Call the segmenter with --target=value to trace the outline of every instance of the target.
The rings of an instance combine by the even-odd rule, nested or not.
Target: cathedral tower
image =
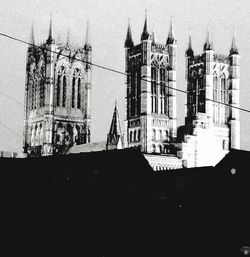
[[[28,155],[32,156],[51,155],[66,152],[68,148],[74,144],[86,143],[90,142],[90,105],[91,83],[91,63],[92,49],[89,42],[88,27],[87,25],[86,41],[85,44],[77,49],[72,48],[69,43],[69,34],[65,45],[59,42],[55,42],[53,33],[52,20],[50,18],[49,34],[46,42],[38,46],[35,46],[34,32],[32,27],[30,43],[27,54],[26,76],[25,97],[24,140],[24,150]]]
[[[192,152],[195,148],[196,155],[195,160],[192,166],[214,165],[217,159],[222,157],[227,153],[230,148],[240,148],[240,131],[239,110],[232,107],[239,107],[239,76],[240,72],[239,61],[240,57],[235,43],[235,39],[233,35],[232,45],[228,56],[215,53],[209,30],[208,29],[206,40],[203,49],[202,55],[195,55],[192,49],[191,38],[189,40],[189,46],[186,52],[186,66],[187,92],[187,110],[185,124],[185,129],[186,139],[182,138],[184,145],[183,154],[187,156],[183,158],[188,160],[188,152]],[[211,162],[206,162],[211,156]]]
[[[127,139],[128,147],[139,147],[143,153],[149,153],[155,152],[162,153],[166,153],[170,151],[170,143],[176,141],[176,93],[174,89],[176,88],[176,55],[177,43],[174,32],[173,23],[171,19],[171,23],[168,36],[165,44],[161,44],[157,43],[155,33],[149,33],[148,26],[148,19],[146,14],[143,30],[140,43],[135,46],[133,42],[130,24],[128,26],[127,35],[125,43],[125,64],[127,76],[127,97],[126,101],[127,107]]]

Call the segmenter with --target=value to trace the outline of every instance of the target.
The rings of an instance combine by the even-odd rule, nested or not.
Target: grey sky
[[[185,52],[188,42],[189,28],[192,38],[193,47],[195,54],[201,53],[206,35],[207,26],[209,22],[214,42],[215,52],[223,54],[228,54],[231,44],[233,30],[235,26],[236,41],[241,57],[241,86],[240,103],[242,108],[250,109],[250,88],[248,81],[250,81],[250,72],[249,68],[250,60],[250,1],[246,0],[233,1],[229,0],[214,1],[210,0],[180,0],[176,1],[162,0],[148,1],[138,0],[134,1],[130,0],[73,0],[69,1],[63,0],[54,1],[44,0],[0,0],[0,32],[9,34],[24,40],[29,40],[32,21],[34,23],[35,39],[37,44],[47,39],[50,15],[52,11],[55,38],[66,40],[68,27],[70,31],[70,41],[77,45],[84,44],[87,19],[89,20],[94,63],[106,66],[124,72],[124,43],[129,16],[130,18],[134,44],[139,42],[143,26],[146,8],[148,11],[149,25],[152,30],[154,25],[157,41],[165,43],[169,29],[170,17],[173,17],[175,31],[178,42],[178,60],[177,87],[185,90],[186,86],[185,75]],[[27,46],[0,36],[0,91],[14,98],[16,102],[0,94],[0,122],[20,136],[17,136],[0,125],[0,150],[22,151],[24,84]],[[115,100],[117,100],[121,120],[125,120],[125,78],[121,75],[98,69],[93,67],[92,116],[92,141],[98,141],[106,139],[112,116]],[[250,113],[240,112],[241,118],[241,143],[242,149],[250,150]],[[178,125],[183,125],[185,113],[185,95],[177,92]]]

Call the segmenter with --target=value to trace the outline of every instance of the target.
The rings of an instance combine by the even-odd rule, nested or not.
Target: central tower
[[[127,95],[126,99],[127,107],[126,119],[127,135],[127,139],[128,147],[139,147],[143,153],[151,153],[155,152],[162,153],[167,153],[171,152],[171,143],[175,142],[177,126],[176,113],[176,62],[177,42],[175,38],[174,29],[172,19],[170,26],[169,33],[165,44],[160,44],[156,42],[155,32],[149,33],[148,28],[147,14],[146,13],[145,21],[140,44],[134,45],[132,38],[131,28],[129,22],[125,44],[125,68],[127,75]]]

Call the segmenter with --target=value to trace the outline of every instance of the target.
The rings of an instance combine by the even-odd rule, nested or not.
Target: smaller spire
[[[167,42],[165,43],[170,44],[174,44],[176,43],[175,34],[173,22],[172,16],[171,15],[170,27],[168,35]]]
[[[188,49],[186,51],[186,56],[189,57],[194,56],[194,55],[192,47],[192,42],[190,32],[189,33],[189,40]]]
[[[152,38],[152,42],[155,43],[156,43],[156,36],[154,24],[153,25]]]
[[[124,47],[126,48],[130,48],[134,46],[133,40],[132,39],[132,35],[130,23],[130,18],[128,21],[128,25],[127,34]]]
[[[204,51],[209,50],[213,50],[213,44],[210,34],[210,27],[208,23],[207,28],[207,32],[206,39],[203,49]]]
[[[32,22],[31,32],[30,37],[30,41],[29,41],[32,47],[33,46],[35,45],[34,31],[34,27]]]
[[[122,149],[123,143],[123,139],[121,127],[120,121],[118,113],[117,104],[116,100],[115,102],[115,106],[112,119],[109,133],[107,137],[107,148],[110,149],[108,148],[112,149],[114,146],[116,149],[119,143],[122,145],[120,146]]]
[[[93,50],[92,49],[91,45],[90,44],[89,26],[89,21],[87,21],[86,34],[85,41],[84,50],[89,51]]]
[[[47,40],[47,44],[50,44],[55,43],[53,36],[53,30],[52,19],[52,15],[51,13],[50,18],[49,33],[48,39]]]
[[[148,20],[147,15],[147,10],[145,10],[145,19],[143,31],[141,37],[141,41],[146,40],[150,39],[149,38],[149,34],[147,24],[147,18]]]
[[[235,36],[235,32],[233,30],[233,35],[231,47],[230,51],[230,55],[237,54],[239,54],[236,44]]]

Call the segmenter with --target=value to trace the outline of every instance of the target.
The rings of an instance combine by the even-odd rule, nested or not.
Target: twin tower
[[[127,147],[137,147],[144,153],[172,154],[187,162],[187,166],[195,166],[212,164],[217,159],[224,156],[230,148],[240,148],[240,132],[239,105],[239,92],[240,70],[239,61],[240,57],[233,37],[231,48],[228,57],[214,53],[213,43],[208,32],[202,55],[194,55],[190,37],[188,48],[186,52],[186,78],[187,82],[186,95],[186,114],[185,125],[177,127],[177,102],[176,97],[178,93],[177,80],[177,43],[172,20],[165,44],[157,43],[154,32],[150,33],[148,29],[148,22],[146,16],[140,43],[135,45],[132,38],[131,28],[129,23],[125,44],[125,70],[127,74],[126,115],[126,121],[125,126]],[[90,120],[91,70],[92,48],[89,42],[88,27],[85,42],[82,47],[75,49],[69,45],[69,38],[65,44],[56,43],[53,37],[52,22],[50,20],[49,35],[45,43],[35,47],[34,33],[32,29],[31,38],[31,45],[28,49],[27,57],[25,101],[24,150],[33,156],[48,155],[59,153],[63,154],[74,144],[90,143]],[[211,156],[211,162],[207,161]]]
[[[227,153],[230,148],[240,148],[240,132],[239,105],[239,92],[240,70],[239,61],[240,57],[233,37],[231,48],[228,56],[216,54],[208,31],[202,55],[194,55],[190,37],[188,48],[186,52],[186,78],[187,82],[186,95],[186,112],[185,125],[177,128],[177,105],[176,96],[178,92],[176,77],[177,71],[177,43],[172,20],[165,44],[158,44],[154,32],[149,32],[146,16],[140,44],[135,45],[132,38],[131,28],[129,23],[125,43],[125,58],[127,78],[127,139],[129,147],[139,147],[143,153],[156,153],[167,154],[172,153],[188,163],[187,166],[196,166],[213,164]]]

